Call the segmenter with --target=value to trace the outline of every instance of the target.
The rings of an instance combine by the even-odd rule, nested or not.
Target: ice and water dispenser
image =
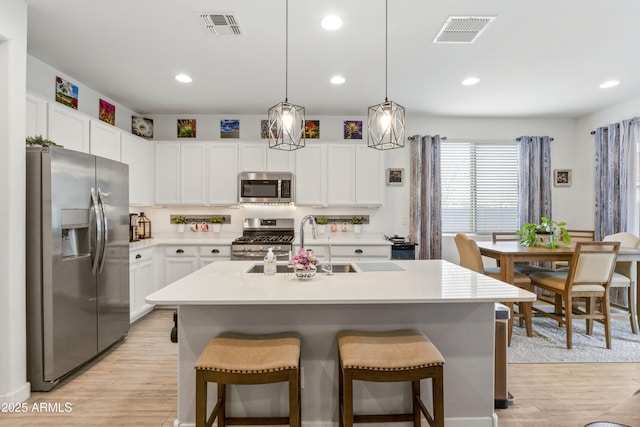
[[[89,213],[89,209],[61,209],[61,242],[62,258],[76,258],[82,256],[87,256],[90,254]]]

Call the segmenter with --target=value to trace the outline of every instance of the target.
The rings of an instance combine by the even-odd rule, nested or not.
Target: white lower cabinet
[[[216,261],[225,261],[231,259],[231,252],[230,245],[210,245],[206,246],[199,246],[199,268],[201,268]]]
[[[129,266],[130,284],[130,321],[133,322],[148,313],[153,309],[153,305],[147,304],[145,301],[146,296],[153,292],[157,289],[154,271],[153,256],[154,248],[145,248],[130,251],[130,262]]]
[[[334,261],[341,260],[386,260],[391,258],[391,245],[332,245],[332,257]]]
[[[198,248],[195,246],[175,246],[171,245],[164,248],[164,284],[165,286],[174,282],[190,274],[199,268],[198,261]]]

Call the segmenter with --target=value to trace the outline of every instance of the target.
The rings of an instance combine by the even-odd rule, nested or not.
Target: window
[[[518,229],[518,147],[515,143],[481,142],[464,142],[442,141],[441,146],[442,227],[443,233],[489,233],[495,231],[512,231]]]

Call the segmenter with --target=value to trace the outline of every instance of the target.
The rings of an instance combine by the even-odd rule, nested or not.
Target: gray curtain
[[[416,135],[410,138],[411,146],[410,213],[410,225],[409,236],[413,242],[418,243],[417,250],[417,259],[441,259],[441,202],[440,179],[440,135],[424,136]]]
[[[517,139],[519,143],[518,158],[518,168],[519,178],[518,182],[519,194],[519,203],[518,222],[520,229],[525,222],[538,223],[543,215],[552,219],[551,184],[550,138],[546,136],[522,136]]]
[[[596,152],[595,199],[595,238],[600,241],[605,236],[619,232],[637,232],[637,220],[635,212],[635,169],[638,119],[632,119],[598,128],[595,133]]]

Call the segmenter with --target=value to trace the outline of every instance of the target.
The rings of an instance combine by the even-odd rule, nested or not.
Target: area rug
[[[564,326],[559,327],[558,323],[548,318],[536,317],[533,321],[533,337],[527,337],[525,328],[517,326],[517,320],[514,325],[511,345],[508,350],[508,363],[543,363],[606,362],[640,362],[640,335],[635,335],[631,333],[629,321],[613,319],[611,323],[612,347],[609,351],[606,348],[603,325],[595,323],[592,336],[586,335],[584,320],[577,320],[573,322],[573,344],[570,350],[566,348],[566,334]]]

